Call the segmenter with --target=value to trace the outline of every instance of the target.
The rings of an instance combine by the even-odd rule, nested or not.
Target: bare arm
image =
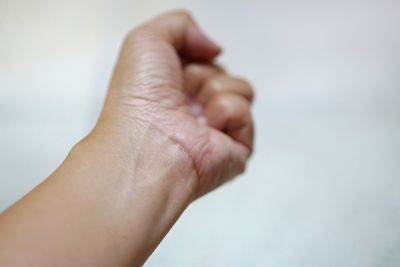
[[[220,185],[243,171],[252,148],[253,127],[250,111],[252,91],[248,83],[228,75],[220,68],[213,65],[212,61],[220,52],[220,48],[210,41],[202,34],[189,15],[184,12],[174,12],[159,17],[139,27],[130,33],[125,40],[99,121],[91,133],[74,147],[62,165],[40,185],[22,199],[0,215],[0,266],[141,266],[166,234],[183,211],[192,201]]]

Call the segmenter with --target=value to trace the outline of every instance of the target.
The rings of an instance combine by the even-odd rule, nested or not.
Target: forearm
[[[118,130],[95,132],[75,147],[62,165],[44,182],[0,217],[0,266],[126,266],[130,264],[141,265],[161,240],[190,201],[190,184],[196,180],[183,170],[176,172],[176,165],[187,159],[178,146],[171,147],[168,140],[158,140],[154,142],[154,130],[150,128],[135,139],[141,142],[131,141],[129,135],[119,133]],[[169,156],[161,157],[160,150]]]

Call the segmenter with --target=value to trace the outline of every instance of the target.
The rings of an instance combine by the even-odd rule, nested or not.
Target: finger
[[[250,108],[250,104],[248,100],[238,94],[228,93],[218,93],[213,96],[204,108],[204,115],[207,120],[208,125],[224,132],[236,141],[244,145],[251,151],[253,146],[253,123]]]
[[[197,60],[204,60],[208,61],[211,60],[221,52],[221,48],[201,31],[190,14],[187,11],[181,10],[167,13],[158,17],[143,25],[141,28],[151,31],[158,32],[160,40],[168,43],[172,45],[174,49],[186,58]]]
[[[184,88],[186,94],[190,97],[194,97],[207,80],[216,75],[225,71],[221,67],[214,65],[208,64],[190,63],[192,64],[187,64],[184,68],[183,72]]]
[[[204,82],[202,87],[197,96],[195,100],[204,105],[206,103],[215,95],[219,93],[232,93],[237,94],[245,98],[251,103],[253,99],[254,95],[251,85],[246,81],[242,79],[230,76],[221,72],[220,74],[212,76],[205,82]]]
[[[216,129],[211,129],[210,141],[215,148],[213,152],[213,163],[220,168],[213,168],[214,172],[212,174],[213,179],[208,179],[206,183],[202,184],[201,188],[199,189],[199,193],[198,197],[209,191],[214,189],[245,171],[247,162],[249,158],[251,153],[249,149],[242,144],[237,142],[227,135],[223,133]]]

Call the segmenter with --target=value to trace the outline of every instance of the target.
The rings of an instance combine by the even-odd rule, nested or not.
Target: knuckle
[[[222,90],[223,88],[224,83],[223,82],[223,76],[222,74],[218,75],[218,74],[213,77],[212,77],[206,81],[205,85],[205,89],[206,87],[208,91],[209,90],[213,92],[217,92]]]
[[[190,63],[185,66],[185,72],[188,73],[193,74],[191,73],[195,74],[199,73],[201,70],[201,65],[194,63]]]
[[[249,81],[245,79],[241,78],[237,78],[236,80],[240,83],[241,86],[240,86],[245,94],[249,99],[251,101],[254,97],[254,92],[253,87]]]
[[[189,24],[193,22],[194,22],[193,16],[191,14],[188,10],[184,9],[178,9],[165,13],[159,18],[169,20],[174,20],[179,21],[179,23],[185,24]]]
[[[235,117],[236,115],[237,114],[245,112],[245,107],[241,101],[240,97],[227,93],[217,93],[215,97],[216,104],[219,106],[221,114],[224,114],[229,117]]]
[[[250,82],[248,80],[241,78],[236,78],[236,80],[242,84],[242,86],[250,90],[251,90],[252,86]]]
[[[136,28],[134,28],[130,30],[125,34],[124,41],[126,42],[133,38],[134,37],[136,32]]]
[[[136,28],[132,29],[125,34],[124,43],[131,43],[131,42],[136,40],[138,35],[140,35],[140,34],[142,30],[139,28]]]
[[[206,90],[213,94],[217,93],[228,92],[235,93],[241,95],[249,101],[252,102],[254,95],[254,91],[251,84],[245,79],[228,76],[225,74],[220,74],[214,76],[206,81],[205,86]]]
[[[245,172],[246,171],[247,163],[245,159],[243,159],[239,160],[236,164],[236,172],[237,174],[241,174]]]
[[[180,9],[173,11],[169,14],[171,14],[171,16],[175,16],[178,17],[184,21],[186,21],[188,22],[193,20],[191,13],[188,10],[184,9]]]
[[[138,26],[140,27],[134,28],[132,29],[125,34],[124,40],[124,44],[126,45],[130,45],[135,43],[139,41],[148,40],[152,40],[156,39],[157,34],[152,28],[143,26]]]

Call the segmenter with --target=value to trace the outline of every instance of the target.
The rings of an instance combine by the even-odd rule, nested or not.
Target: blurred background
[[[61,163],[72,146],[92,129],[99,113],[121,42],[126,32],[132,27],[161,12],[176,8],[187,8],[207,32],[225,48],[219,61],[233,73],[248,78],[256,88],[257,99],[253,109],[257,126],[256,151],[245,175],[191,205],[148,261],[145,266],[212,266],[225,267],[259,266],[280,267],[306,266],[313,267],[329,266],[400,267],[400,0],[361,1],[353,0],[300,1],[296,0],[264,1],[249,0],[245,1],[219,0],[210,1],[102,0],[59,1],[49,0],[0,0],[0,211],[5,209],[43,180]]]

